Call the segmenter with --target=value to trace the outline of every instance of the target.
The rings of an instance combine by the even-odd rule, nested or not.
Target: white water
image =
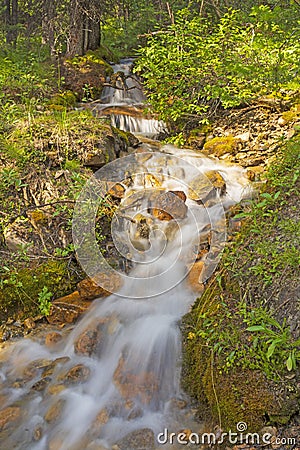
[[[0,372],[2,383],[0,394],[1,408],[14,407],[20,408],[21,414],[12,426],[2,430],[0,450],[54,450],[111,449],[118,440],[132,431],[147,428],[153,430],[155,436],[166,428],[173,432],[189,427],[189,410],[179,411],[173,400],[185,397],[180,388],[181,338],[178,324],[181,318],[189,309],[198,295],[191,290],[186,277],[196,257],[199,241],[210,232],[210,250],[202,259],[205,267],[199,275],[199,283],[205,281],[215,270],[226,240],[225,210],[249,194],[248,182],[241,168],[208,158],[190,150],[180,150],[172,146],[164,146],[157,152],[158,147],[144,144],[144,152],[133,154],[109,164],[95,174],[79,198],[76,206],[73,227],[74,243],[79,246],[77,253],[83,267],[90,276],[103,272],[122,281],[121,285],[110,298],[95,300],[89,311],[73,329],[64,331],[63,341],[52,348],[45,347],[43,337],[34,340],[24,339],[12,345],[2,354]],[[94,221],[100,196],[105,194],[104,186],[124,181],[127,190],[112,221],[112,234],[116,248],[133,264],[130,273],[118,273],[106,264],[95,240]],[[177,220],[160,220],[153,215],[153,203],[160,193],[171,190],[184,192],[186,196],[187,215]],[[129,115],[112,116],[113,123],[123,129],[152,135],[158,126],[154,119],[134,118]],[[145,100],[139,89],[122,90],[106,88],[103,100],[114,104],[136,104]],[[76,353],[76,345],[88,329],[91,333],[99,327],[93,350],[89,356]],[[189,199],[191,186],[196,178],[206,185],[210,198],[205,202],[205,194],[198,195],[204,202]],[[67,372],[80,363],[90,372],[82,382],[72,382],[66,379]],[[205,174],[210,171],[219,172],[226,184],[226,194],[210,186]],[[139,235],[137,218],[140,213],[149,227],[149,234]],[[57,418],[49,418],[49,409],[59,401],[64,403],[61,410],[56,405]],[[128,63],[114,68],[129,75]],[[34,387],[41,379],[46,383],[42,391]],[[44,360],[34,373],[30,368],[39,360]],[[126,80],[130,87],[138,83],[133,77]],[[172,206],[166,205],[165,210],[172,214]]]
[[[93,105],[93,109],[97,111],[98,117],[105,113],[105,109],[109,107],[118,107],[119,112],[122,111],[122,107],[126,107],[126,113],[129,105],[132,109],[132,115],[124,113],[120,114],[110,114],[112,125],[124,131],[129,131],[133,133],[141,134],[150,138],[154,138],[166,130],[166,125],[161,121],[154,118],[144,117],[140,117],[136,114],[136,110],[146,103],[146,98],[142,90],[141,84],[136,76],[131,73],[132,60],[123,60],[119,63],[112,66],[115,74],[120,73],[124,75],[117,78],[114,86],[106,86],[101,96],[101,103],[97,103]]]
[[[134,219],[139,212],[149,221],[151,230],[149,239],[136,237],[137,223],[126,219],[120,228],[114,228],[119,221],[118,212],[112,226],[114,237],[128,244],[134,267],[129,274],[119,274],[124,283],[120,291],[104,300],[100,299],[93,302],[93,306],[63,342],[52,349],[46,348],[43,342],[24,339],[9,348],[1,359],[6,361],[1,368],[0,375],[2,382],[2,409],[8,406],[21,406],[22,415],[12,429],[4,430],[0,442],[0,449],[39,450],[53,449],[68,450],[80,450],[84,448],[112,448],[113,444],[133,430],[151,428],[155,435],[163,431],[164,427],[177,431],[186,427],[184,412],[177,411],[172,402],[184,396],[180,388],[181,339],[178,324],[181,317],[187,312],[197,295],[191,291],[185,277],[193,260],[192,251],[207,227],[212,230],[211,250],[204,258],[207,275],[214,270],[225,239],[224,210],[249,194],[248,183],[241,168],[224,164],[188,150],[179,150],[171,146],[165,146],[160,153],[155,152],[136,154],[131,174],[133,181],[120,205],[120,217],[124,216]],[[174,231],[174,220],[162,221],[154,218],[148,206],[157,188],[153,186],[153,179],[159,180],[159,190],[180,190],[189,195],[189,184],[194,178],[216,169],[226,181],[226,193],[221,199],[216,190],[214,200],[206,207],[187,198],[187,217],[177,220],[177,227]],[[67,355],[70,359],[57,365],[50,375],[44,392],[33,390],[32,386],[43,377],[42,368],[32,378],[28,379],[28,367],[31,362],[41,359],[52,361]],[[76,354],[74,346],[80,336],[88,329],[93,330],[98,324],[101,331],[95,351],[90,357]],[[97,180],[121,180],[121,173],[127,173],[132,161],[124,158],[113,164],[112,168],[95,176]],[[67,383],[64,378],[66,371],[81,363],[90,370],[89,378],[81,383]],[[50,407],[59,400],[65,402],[58,420],[49,421],[46,414]],[[103,423],[97,428],[93,423],[100,412]],[[63,390],[54,394],[52,390],[55,385],[64,385]],[[39,441],[34,441],[35,430],[41,430]],[[136,250],[136,241],[140,241],[143,246]],[[92,269],[99,272],[99,266]]]

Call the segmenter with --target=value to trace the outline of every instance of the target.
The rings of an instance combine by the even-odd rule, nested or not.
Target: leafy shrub
[[[189,9],[183,9],[177,13],[175,23],[150,36],[147,45],[139,50],[140,56],[135,70],[143,76],[148,95],[152,106],[169,125],[179,124],[181,119],[202,122],[206,122],[208,117],[212,116],[219,105],[226,108],[240,105],[258,96],[275,93],[283,89],[287,90],[299,88],[300,48],[299,38],[300,30],[293,7],[283,9],[276,7],[272,10],[267,6],[252,7],[250,16],[244,17],[243,12],[230,9],[214,27],[207,19],[193,15]]]

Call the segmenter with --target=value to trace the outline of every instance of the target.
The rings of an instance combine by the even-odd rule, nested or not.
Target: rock
[[[78,364],[67,371],[69,372],[59,375],[58,380],[59,381],[63,381],[67,383],[65,384],[76,384],[86,382],[90,375],[90,369],[84,365],[82,364]]]
[[[229,154],[234,154],[238,151],[239,144],[237,139],[231,135],[227,136],[221,137],[216,137],[207,141],[204,146],[203,149],[203,153],[210,155],[213,155],[219,157],[224,155],[228,153]]]
[[[103,322],[99,324],[95,324],[91,329],[91,327],[83,332],[75,342],[74,345],[74,349],[75,353],[87,356],[91,356],[100,346],[102,342],[102,334],[101,329],[103,326]]]
[[[92,435],[96,435],[100,433],[101,428],[108,422],[109,418],[109,414],[106,408],[102,408],[104,409],[101,409],[95,418],[91,426],[90,433],[91,431]]]
[[[14,422],[20,417],[21,413],[21,408],[17,407],[10,406],[0,411],[0,431],[4,430],[13,425],[13,421]]]
[[[246,174],[249,180],[252,181],[258,181],[262,178],[261,177],[265,170],[263,166],[252,166],[251,169],[246,169]]]
[[[57,302],[51,305],[50,314],[46,317],[48,322],[51,324],[73,323],[80,317],[82,313],[86,311],[86,307],[85,309],[75,305],[69,305],[71,304]]]
[[[46,377],[41,379],[35,383],[33,385],[31,388],[33,390],[40,392],[45,390],[48,385],[51,381],[51,379],[50,377]]]
[[[116,198],[120,199],[124,197],[126,188],[120,183],[116,183],[113,187],[112,186],[108,192],[108,194],[115,198]]]
[[[56,395],[60,393],[61,392],[66,389],[66,386],[62,384],[57,384],[53,385],[50,385],[48,388],[47,393],[49,393],[51,395]]]
[[[115,444],[119,450],[146,450],[155,449],[155,439],[154,434],[152,430],[148,428],[137,430],[130,433],[118,441]]]
[[[204,266],[204,262],[202,261],[196,261],[193,265],[188,274],[187,279],[189,285],[194,292],[199,294],[203,293],[204,289],[204,285],[201,281],[201,273],[203,270]]]
[[[218,193],[221,195],[224,195],[226,191],[226,184],[224,179],[220,173],[216,171],[212,170],[202,174],[200,174],[189,183],[189,189],[188,194],[189,198],[195,201],[205,201]]]
[[[80,297],[85,299],[86,300],[92,300],[96,298],[110,295],[110,292],[106,291],[102,286],[97,284],[94,280],[88,277],[77,284],[77,287]]]
[[[153,373],[143,371],[138,373],[132,373],[132,369],[127,369],[125,359],[121,357],[118,365],[114,373],[113,379],[116,386],[119,390],[124,399],[129,400],[134,398],[139,397],[142,402],[146,404],[153,398],[153,396],[158,389],[159,382],[157,378]],[[138,371],[138,367],[134,369]]]
[[[204,173],[206,174],[204,174],[209,180],[212,184],[215,189],[217,190],[220,195],[224,195],[226,192],[226,184],[224,179],[221,174],[217,171],[213,170],[209,171]]]
[[[24,320],[24,327],[28,329],[29,330],[31,330],[35,328],[36,327],[35,320],[34,322],[33,318],[28,318]]]
[[[45,421],[49,423],[52,423],[58,420],[61,415],[62,412],[65,404],[65,400],[61,399],[58,399],[57,401],[50,406],[46,413],[44,417]]]
[[[51,332],[47,334],[45,338],[45,345],[50,348],[56,346],[56,344],[62,340],[62,336],[60,333],[56,332]]]
[[[236,139],[240,140],[244,142],[248,142],[250,139],[250,132],[248,131],[246,132],[245,132],[235,136],[235,140]]]
[[[183,191],[166,191],[157,195],[154,199],[152,205],[152,210],[154,217],[160,220],[164,220],[169,221],[173,219],[185,219],[187,212],[188,207],[184,204],[186,197]]]

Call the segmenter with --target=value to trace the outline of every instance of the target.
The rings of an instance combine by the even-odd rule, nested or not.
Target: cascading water
[[[101,98],[101,103],[97,103],[93,105],[93,110],[98,116],[105,115],[110,115],[112,125],[122,130],[131,132],[137,134],[141,134],[147,137],[154,138],[161,133],[165,131],[166,127],[163,122],[152,117],[145,116],[144,111],[144,106],[146,98],[142,90],[141,85],[138,79],[131,71],[132,63],[132,59],[124,59],[118,64],[113,65],[114,73],[110,81],[111,85],[104,88]]]
[[[1,355],[1,374],[0,449],[37,450],[98,450],[118,448],[126,450],[155,448],[160,445],[154,438],[167,427],[171,433],[190,426],[190,411],[178,406],[184,397],[180,387],[181,338],[178,324],[203,288],[203,284],[215,269],[226,239],[225,210],[249,194],[248,181],[241,168],[211,159],[190,150],[180,150],[170,146],[158,148],[145,143],[137,152],[107,165],[94,174],[78,198],[75,208],[73,224],[73,235],[79,261],[86,272],[105,288],[107,279],[112,296],[96,300],[88,312],[75,327],[60,331],[64,338],[47,347],[43,335],[13,343]],[[123,189],[123,197],[112,219],[111,231],[115,246],[122,257],[131,262],[132,268],[129,273],[118,272],[105,261],[96,241],[95,218],[102,200],[116,184]],[[139,429],[145,443],[135,435],[135,439],[125,438]],[[127,103],[118,90],[115,94],[115,101]]]

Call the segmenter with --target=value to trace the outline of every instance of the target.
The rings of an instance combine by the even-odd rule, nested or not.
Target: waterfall
[[[172,146],[162,147],[158,153],[157,148],[145,145],[143,151],[115,161],[96,172],[87,184],[76,204],[73,225],[74,243],[78,247],[77,257],[88,274],[94,276],[104,273],[119,280],[109,298],[95,300],[91,308],[75,327],[62,330],[63,339],[51,347],[45,345],[43,335],[11,344],[2,354],[0,372],[2,383],[0,394],[2,414],[5,410],[14,421],[13,428],[3,427],[0,445],[1,449],[36,450],[57,449],[64,450],[99,449],[113,449],[115,444],[137,430],[143,433],[150,431],[155,438],[165,427],[174,432],[190,426],[190,410],[178,408],[178,402],[185,398],[180,386],[181,337],[178,323],[202,291],[194,292],[195,284],[201,288],[216,267],[226,240],[225,210],[249,194],[248,182],[241,168],[212,159],[190,150],[180,150]],[[124,195],[112,221],[112,233],[116,247],[134,266],[129,273],[117,272],[106,264],[95,242],[94,219],[101,198],[116,182],[124,187]],[[153,444],[137,445],[126,449],[154,448]],[[208,248],[203,250],[203,243],[208,243]]]
[[[124,59],[118,64],[113,65],[114,74],[106,81],[111,85],[105,86],[101,97],[100,102],[93,104],[93,110],[99,118],[104,115],[110,116],[112,125],[124,131],[128,131],[133,133],[142,135],[149,138],[155,138],[161,133],[165,132],[166,126],[162,121],[145,114],[145,110],[146,98],[144,94],[139,79],[130,71],[134,60],[130,59]]]

